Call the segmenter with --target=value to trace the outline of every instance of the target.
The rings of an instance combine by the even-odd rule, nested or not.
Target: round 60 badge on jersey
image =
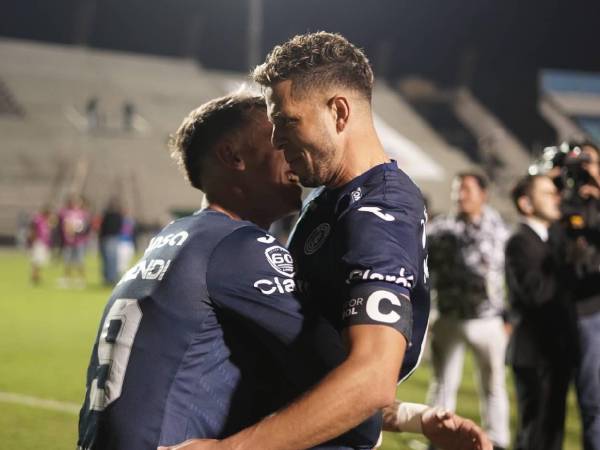
[[[285,276],[289,277],[293,277],[295,273],[294,264],[293,258],[288,251],[284,248],[280,246],[271,246],[265,250],[265,255],[270,265],[279,273]]]

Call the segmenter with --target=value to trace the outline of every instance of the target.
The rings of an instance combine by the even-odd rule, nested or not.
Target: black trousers
[[[518,423],[515,450],[561,450],[563,446],[565,420],[566,398],[569,384],[573,373],[571,368],[555,366],[541,367],[513,367],[518,407]]]

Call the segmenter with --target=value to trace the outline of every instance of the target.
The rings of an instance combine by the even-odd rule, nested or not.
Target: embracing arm
[[[422,434],[429,439],[431,443],[441,450],[492,450],[491,442],[483,430],[472,421],[440,407],[433,407],[421,404],[407,403],[396,400],[393,404],[383,409],[384,430],[395,432],[410,432]]]
[[[356,325],[348,328],[349,354],[346,360],[331,372],[318,384],[284,409],[264,419],[260,422],[222,441],[190,441],[179,448],[187,450],[227,449],[238,450],[247,449],[286,450],[305,449],[334,438],[360,423],[380,409],[394,401],[397,379],[407,342],[401,333],[389,327],[377,325]]]

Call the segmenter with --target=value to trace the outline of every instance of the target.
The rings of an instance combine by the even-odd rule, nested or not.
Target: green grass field
[[[84,394],[85,372],[103,306],[110,292],[100,285],[96,258],[88,257],[88,286],[84,289],[66,289],[58,287],[57,280],[62,273],[59,263],[47,269],[42,286],[30,286],[28,260],[24,254],[13,251],[0,251],[0,283],[2,295],[0,302],[0,393],[14,393],[37,398],[66,402],[67,412],[57,411],[42,405],[28,405],[8,399],[6,395],[0,395],[0,448],[27,450],[39,449],[50,450],[75,449],[77,421],[76,405],[80,403]],[[468,357],[458,403],[458,412],[479,422],[477,397],[471,361]],[[398,397],[407,401],[424,402],[430,371],[426,360],[412,377],[398,389]],[[572,391],[570,395],[565,450],[580,450],[580,424]],[[383,450],[423,449],[422,439],[416,435],[385,433]],[[514,392],[510,381],[513,431],[515,421]]]

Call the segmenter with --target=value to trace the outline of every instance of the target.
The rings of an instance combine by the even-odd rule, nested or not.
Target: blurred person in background
[[[136,224],[135,220],[127,208],[122,208],[122,221],[119,236],[119,241],[117,249],[117,268],[119,276],[125,273],[129,267],[135,252],[135,242]]]
[[[506,276],[510,305],[510,315],[513,328],[507,351],[507,363],[512,366],[516,389],[518,412],[518,421],[515,450],[562,450],[564,435],[566,400],[569,382],[572,378],[577,359],[576,330],[574,308],[566,295],[565,286],[550,236],[550,226],[561,218],[560,199],[557,188],[549,177],[541,175],[528,175],[517,183],[512,192],[512,199],[521,218],[521,224],[508,241],[506,249]]]
[[[49,206],[44,206],[39,212],[35,214],[31,220],[29,230],[28,243],[31,254],[31,280],[32,284],[37,285],[41,282],[41,272],[43,267],[47,265],[50,258],[52,228],[56,225],[56,221],[51,211]]]
[[[452,411],[456,409],[457,394],[462,377],[465,347],[469,347],[473,352],[479,375],[480,403],[483,426],[497,450],[508,448],[510,442],[509,421],[509,407],[505,379],[505,353],[507,341],[507,333],[503,319],[505,295],[504,284],[504,250],[509,231],[497,211],[487,205],[487,180],[477,172],[465,172],[457,175],[453,183],[451,196],[457,211],[447,215],[440,215],[431,221],[428,228],[429,264],[431,283],[438,315],[431,327],[431,355],[433,370],[433,379],[428,392],[428,404],[444,407]]]
[[[15,237],[15,243],[17,248],[24,249],[29,248],[30,242],[31,224],[32,218],[31,214],[24,210],[20,210],[17,215]]]
[[[118,280],[120,273],[118,265],[118,251],[120,243],[121,230],[123,226],[123,217],[119,200],[116,198],[112,198],[106,208],[102,215],[98,232],[99,245],[101,260],[102,279],[105,285],[114,285]]]
[[[65,286],[78,287],[85,287],[85,253],[89,235],[91,228],[91,217],[89,212],[85,206],[83,199],[77,195],[73,195],[69,197],[64,208],[59,211],[59,225],[61,233],[62,243],[62,253],[64,265],[64,272],[65,278],[59,281]]]
[[[136,108],[135,104],[131,101],[125,101],[122,106],[122,125],[124,131],[130,131],[134,129],[134,121],[136,113]]]
[[[590,142],[576,144],[567,156],[561,169],[562,182],[561,203],[564,218],[561,222],[564,235],[564,251],[560,260],[565,262],[562,278],[568,284],[570,293],[576,309],[581,357],[576,375],[576,384],[583,429],[583,450],[600,450],[600,151],[596,145]]]
[[[99,103],[99,98],[95,96],[91,96],[87,101],[85,107],[85,113],[87,120],[87,126],[89,130],[94,130],[100,126],[101,116],[100,118]]]

